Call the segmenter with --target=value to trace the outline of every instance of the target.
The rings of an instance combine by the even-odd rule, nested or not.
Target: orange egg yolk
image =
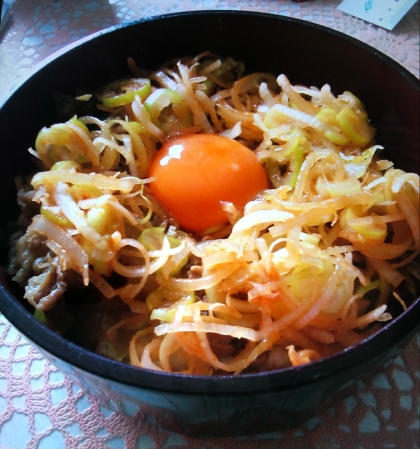
[[[194,134],[173,139],[164,144],[152,162],[147,175],[156,179],[149,184],[153,195],[166,207],[183,229],[196,232],[202,232],[216,226],[224,224],[228,221],[222,206],[223,203],[231,202],[237,207],[242,208],[262,190],[268,188],[268,181],[265,171],[252,151],[240,143],[229,138],[207,134]]]

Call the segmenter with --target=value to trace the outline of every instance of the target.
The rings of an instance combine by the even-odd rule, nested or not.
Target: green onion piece
[[[210,91],[214,85],[213,81],[212,81],[208,79],[203,82],[203,83],[206,88],[205,91],[206,93],[210,92]]]
[[[163,242],[164,236],[165,238],[164,228],[158,227],[144,229],[137,240],[149,251],[158,250],[162,248]],[[171,257],[170,261],[174,265],[173,270],[168,273],[172,276],[176,274],[185,266],[188,261],[188,257],[187,255],[180,260],[176,259],[176,255]],[[181,244],[181,240],[173,236],[165,235],[168,240],[171,248],[176,248]]]
[[[382,241],[386,238],[387,234],[387,226],[385,223],[379,224],[368,224],[370,225],[361,224],[350,220],[353,220],[362,217],[359,210],[356,205],[353,207],[348,207],[342,211],[340,219],[340,223],[343,229],[349,229],[357,233],[364,238]]]
[[[134,101],[136,94],[142,99],[147,97],[151,90],[151,85],[150,80],[143,78],[135,78],[133,79],[128,79],[111,83],[105,90],[101,98],[102,102],[104,106],[112,108],[131,103]]]
[[[148,228],[142,231],[138,239],[138,240],[148,251],[152,251],[161,249],[162,247],[164,235],[164,228],[158,227],[154,227],[152,228]]]
[[[163,298],[162,294],[160,290],[155,290],[157,291],[152,291],[146,298],[146,303],[150,311],[160,307],[162,304]]]
[[[362,116],[353,110],[345,106],[337,115],[337,119],[339,126],[345,135],[354,143],[358,145],[363,146],[367,145],[371,140],[374,134],[374,130]]]
[[[52,209],[50,207],[42,205],[40,209],[41,214],[45,216],[48,220],[57,225],[63,227],[69,228],[73,227],[73,225],[71,221],[66,218],[68,217],[66,217],[60,213],[58,214],[54,213]]]
[[[348,137],[343,134],[333,131],[328,131],[326,132],[325,133],[325,137],[329,139],[332,142],[337,145],[344,145],[348,144],[350,140],[349,141]]]
[[[86,218],[87,223],[101,235],[105,234],[107,227],[112,220],[112,210],[107,207],[92,207],[87,211]]]
[[[45,313],[42,311],[38,309],[35,309],[34,313],[34,317],[40,322],[45,325],[49,324]]]
[[[301,145],[297,144],[294,149],[294,156],[291,163],[292,169],[292,177],[290,183],[291,187],[295,187],[297,182],[298,177],[303,161],[303,149]],[[297,143],[300,139],[296,139]]]
[[[138,122],[128,121],[130,122],[125,122],[127,127],[131,129],[134,132],[138,134],[143,134],[147,132],[146,128],[140,123]]]
[[[89,184],[85,184],[81,183],[83,184],[73,184],[70,188],[73,198],[78,201],[91,198],[97,198],[103,195],[103,192],[97,187],[93,185]]]
[[[153,228],[148,228],[143,231],[142,232],[138,239],[139,242],[143,244],[146,249],[150,251],[162,249],[163,240],[165,235],[164,228],[160,227],[155,227]],[[171,248],[175,248],[179,246],[181,242],[178,238],[171,236],[166,235],[168,240]]]
[[[241,61],[237,61],[230,57],[224,59],[219,67],[211,72],[212,76],[219,77],[227,72],[235,68],[237,69],[238,74],[243,74],[245,70],[245,65]],[[201,64],[197,70],[198,74],[207,67],[214,61],[207,61]]]
[[[169,322],[173,321],[175,314],[178,308],[187,306],[195,302],[195,292],[189,292],[186,296],[172,304],[166,307],[156,308],[153,309],[149,319],[153,320],[157,320]]]
[[[325,107],[322,107],[315,117],[322,121],[323,122],[334,126],[338,126],[337,117],[337,112],[333,109]]]
[[[341,181],[337,181],[325,184],[325,189],[329,194],[333,198],[337,198],[357,193],[362,191],[361,185],[359,181],[355,178],[351,178]]]
[[[62,170],[69,170],[73,169],[77,171],[81,169],[81,168],[80,164],[75,161],[71,160],[62,160],[64,161],[59,161],[54,164],[51,168],[51,171]]]
[[[89,130],[86,125],[79,120],[78,121],[77,116],[73,116],[70,120],[66,122],[66,123],[75,125],[85,132],[85,133],[89,135]]]
[[[166,88],[162,88],[155,91],[145,100],[144,105],[151,117],[152,122],[162,129],[165,129],[165,123],[161,116],[162,111],[166,108],[170,106],[178,122],[181,126],[188,127],[192,126],[192,116],[189,108],[181,96],[176,92]]]
[[[372,290],[376,289],[380,287],[380,280],[378,279],[374,281],[365,286],[362,286],[354,293],[361,296],[363,296],[368,292]]]
[[[80,147],[79,139],[75,136],[75,132],[69,129],[68,125],[73,125],[79,128],[89,136],[89,129],[75,116],[64,124],[56,124],[49,128],[44,128],[39,131],[35,143],[35,148],[41,160],[46,168],[50,168],[56,163],[62,161],[72,160],[79,164],[88,162],[89,158]]]

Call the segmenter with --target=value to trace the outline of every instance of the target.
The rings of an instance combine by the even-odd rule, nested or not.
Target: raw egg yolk
[[[255,198],[258,193],[268,187],[268,183],[266,173],[253,152],[237,141],[224,137],[208,134],[191,134],[165,142],[152,162],[147,175],[156,179],[149,184],[153,195],[164,205],[177,221],[181,227],[189,231],[200,232],[204,231],[227,222],[227,217],[222,207],[223,203],[230,202],[241,209],[246,203]]]

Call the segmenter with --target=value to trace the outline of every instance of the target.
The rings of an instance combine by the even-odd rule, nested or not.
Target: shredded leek
[[[46,167],[32,178],[33,198],[42,208],[26,232],[41,234],[52,257],[65,269],[79,273],[85,285],[92,283],[106,299],[118,305],[111,321],[103,321],[107,337],[126,347],[123,351],[111,350],[109,340],[98,345],[98,352],[125,354],[124,360],[142,368],[199,374],[248,372],[305,364],[360,341],[370,324],[391,319],[386,307],[390,301],[407,302],[405,286],[419,285],[415,275],[419,251],[419,175],[392,168],[392,163],[377,158],[381,146],[374,144],[374,129],[360,100],[347,91],[335,97],[329,85],[314,87],[293,86],[287,77],[257,73],[244,76],[243,63],[207,52],[163,67],[146,79],[127,79],[110,84],[100,96],[101,109],[111,111],[111,118],[77,117],[41,130],[31,151]],[[197,235],[180,230],[170,213],[150,195],[146,173],[151,161],[165,140],[184,133],[217,133],[242,142],[254,151],[266,171],[272,185],[242,209],[232,204],[223,205],[230,222]],[[35,316],[45,322],[40,305]]]

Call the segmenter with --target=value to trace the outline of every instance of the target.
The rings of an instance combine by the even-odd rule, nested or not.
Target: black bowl
[[[72,116],[87,113],[68,104],[63,112],[63,101],[70,96],[93,91],[102,84],[128,74],[127,58],[132,57],[144,68],[155,69],[165,61],[187,55],[193,56],[207,50],[244,61],[248,71],[264,71],[276,74],[285,73],[294,84],[321,86],[328,83],[336,94],[348,90],[363,100],[372,122],[377,129],[377,141],[385,147],[384,157],[393,160],[396,166],[408,171],[419,171],[419,81],[401,66],[375,49],[343,34],[303,21],[272,15],[247,12],[210,11],[175,14],[147,19],[99,32],[65,48],[47,60],[13,93],[0,110],[0,146],[2,166],[0,205],[0,242],[4,264],[10,223],[18,216],[13,178],[34,170],[26,149],[33,145],[39,129]],[[420,299],[374,335],[358,345],[337,354],[304,366],[256,374],[203,377],[148,371],[112,361],[88,351],[55,334],[34,319],[12,281],[3,273],[0,288],[0,308],[5,317],[63,371],[78,378],[94,393],[122,404],[127,400],[137,403],[163,426],[189,434],[247,434],[277,429],[296,424],[340,390],[345,395],[358,379],[374,376],[398,354],[419,327]]]

